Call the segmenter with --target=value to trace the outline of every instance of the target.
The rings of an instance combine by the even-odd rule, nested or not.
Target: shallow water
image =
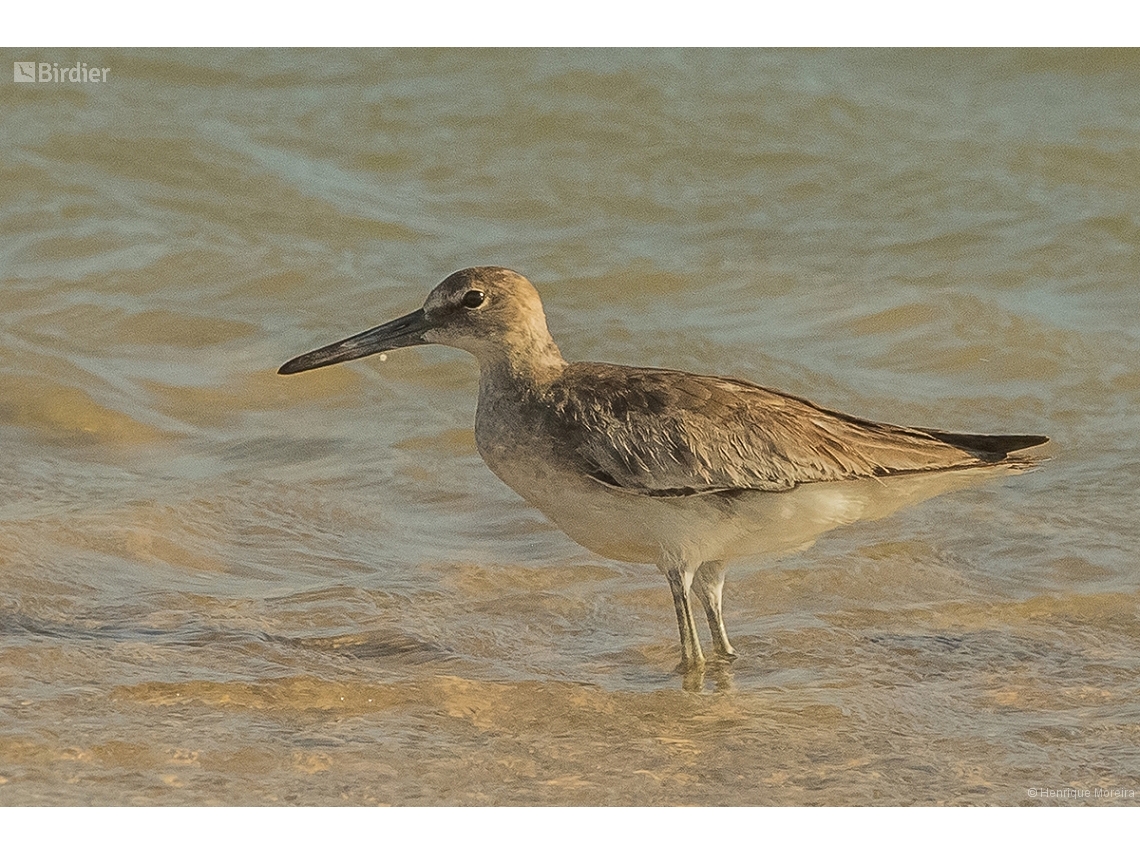
[[[74,51],[5,51],[0,74],[24,58],[110,68],[106,84],[3,82],[0,160],[0,804],[1135,804],[1140,782],[1140,607],[1135,504],[1140,416],[1140,53],[1047,51]],[[673,670],[679,656],[669,588],[653,569],[609,562],[580,549],[488,473],[473,448],[475,365],[465,354],[424,348],[287,378],[274,373],[284,359],[418,307],[429,288],[454,269],[484,262],[518,268],[541,288],[554,334],[568,358],[666,366],[743,377],[870,418],[968,431],[1049,433],[1051,460],[1030,473],[936,498],[879,522],[841,530],[795,556],[741,560],[729,569],[725,617],[741,658],[689,686]],[[1093,792],[1038,796],[1030,788]]]

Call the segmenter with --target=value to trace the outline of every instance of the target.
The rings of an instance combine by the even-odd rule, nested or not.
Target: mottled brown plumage
[[[647,495],[686,495],[727,490],[784,491],[801,484],[976,466],[1002,461],[1007,451],[1044,443],[1044,437],[995,437],[948,434],[872,422],[821,408],[807,401],[746,382],[677,371],[593,363],[571,363],[544,393],[549,401],[547,425],[561,452],[606,484]]]

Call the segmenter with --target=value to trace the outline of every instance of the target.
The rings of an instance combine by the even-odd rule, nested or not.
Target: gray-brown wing
[[[559,437],[559,452],[596,479],[614,487],[645,494],[668,496],[745,489],[783,492],[799,484],[979,465],[997,458],[952,445],[921,430],[876,423],[819,408],[809,402],[740,381],[658,369],[643,369],[593,363],[574,363],[550,389],[551,434]]]

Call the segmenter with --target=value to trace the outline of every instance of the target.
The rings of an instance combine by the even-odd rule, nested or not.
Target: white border
[[[256,4],[217,0],[169,4],[67,0],[9,3],[3,14],[3,39],[8,47],[173,46],[509,46],[532,45],[570,46],[741,45],[770,46],[1006,46],[1119,44],[1120,38],[1137,38],[1137,28],[1126,26],[1126,5],[1104,0],[1064,5],[1047,2],[962,0],[952,3],[921,4],[891,0],[800,2],[728,2],[676,3],[612,0],[582,0],[545,4],[515,0],[442,0],[364,3],[330,0],[316,4]]]

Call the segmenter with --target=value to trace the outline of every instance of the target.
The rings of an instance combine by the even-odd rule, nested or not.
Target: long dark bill
[[[423,344],[423,333],[432,328],[423,310],[419,309],[402,317],[340,341],[314,350],[289,360],[279,368],[278,374],[287,375],[335,364],[407,346]]]

